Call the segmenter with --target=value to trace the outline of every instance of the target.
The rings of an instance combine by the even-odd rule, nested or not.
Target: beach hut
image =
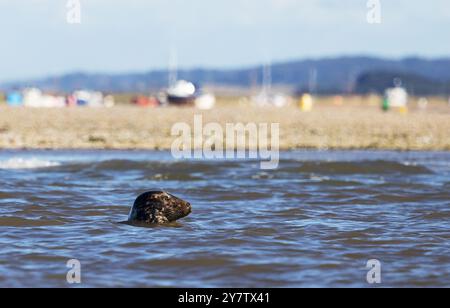
[[[10,106],[22,106],[23,104],[23,97],[21,93],[17,91],[14,91],[7,94],[6,97],[7,104]]]

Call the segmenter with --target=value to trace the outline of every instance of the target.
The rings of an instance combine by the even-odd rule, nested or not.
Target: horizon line
[[[324,56],[297,58],[269,61],[268,64],[274,66],[288,64],[296,62],[321,61],[324,60],[336,60],[350,58],[361,58],[391,61],[419,60],[434,61],[450,60],[450,56],[431,56],[417,55],[391,56],[368,54],[344,54],[332,56],[333,55]],[[142,75],[150,73],[160,73],[169,71],[169,64],[165,67],[153,68],[149,68],[141,70],[115,71],[91,71],[84,69],[75,69],[70,71],[44,75],[42,76],[18,78],[13,80],[0,80],[0,84],[4,85],[25,82],[31,82],[41,80],[46,80],[50,79],[76,75],[87,75],[91,76],[100,75],[116,76],[125,75]],[[219,67],[204,65],[202,66],[198,65],[190,67],[179,67],[178,71],[184,72],[189,71],[217,71],[228,72],[253,69],[262,67],[268,63],[256,63],[230,67]]]

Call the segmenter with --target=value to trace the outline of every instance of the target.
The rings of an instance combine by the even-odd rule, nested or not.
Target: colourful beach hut
[[[6,101],[9,106],[22,106],[23,104],[23,97],[21,93],[19,92],[13,91],[15,92],[11,92],[6,95]]]

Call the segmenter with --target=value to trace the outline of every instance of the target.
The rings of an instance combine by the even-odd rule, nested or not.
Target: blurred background
[[[450,46],[447,39],[450,22],[450,5],[445,0],[434,0],[425,4],[419,1],[344,0],[340,1],[306,0],[187,1],[176,0],[88,1],[78,0],[58,1],[54,0],[8,1],[0,0],[0,35],[2,39],[0,63],[0,106],[37,108],[138,106],[153,109],[157,107],[187,107],[193,110],[215,110],[213,121],[239,120],[231,117],[242,107],[253,108],[240,113],[248,115],[243,121],[292,122],[297,124],[291,139],[306,129],[301,126],[309,120],[319,127],[325,127],[326,123],[313,121],[314,115],[298,117],[296,113],[330,112],[336,120],[336,127],[349,123],[349,117],[361,119],[359,124],[369,127],[363,138],[373,147],[398,148],[397,141],[380,146],[389,136],[374,134],[373,116],[388,112],[400,115],[419,112],[414,123],[423,123],[417,129],[420,135],[405,143],[400,149],[448,149],[450,142],[443,135],[434,133],[431,144],[423,142],[431,124],[447,121],[436,116],[450,113]],[[409,137],[412,130],[405,118],[384,118],[377,119],[391,132],[397,132],[400,125]],[[48,138],[37,143],[22,140],[23,133],[6,138],[0,134],[0,141],[6,148],[32,143],[33,148],[48,144]],[[32,114],[20,109],[13,112],[44,129],[49,125]],[[187,118],[191,115],[184,109],[159,121],[169,129],[172,122],[179,118]],[[114,119],[119,127],[133,115],[122,112],[105,114],[106,119]],[[5,118],[5,131],[19,132],[18,121]],[[100,115],[84,110],[88,118],[76,118],[75,122],[96,120]],[[286,148],[311,146],[311,143],[286,142]],[[337,146],[349,148],[335,137],[330,137],[337,129],[322,134],[336,141]],[[63,111],[56,111],[50,121],[56,123]],[[273,108],[282,109],[279,118],[274,118]],[[139,138],[139,146],[155,148]],[[148,128],[134,127],[133,136]],[[432,125],[437,131],[444,132],[447,127]],[[152,111],[152,114],[168,115],[167,111]],[[306,133],[315,137],[314,127]],[[255,108],[264,115],[257,119]],[[74,130],[73,126],[63,126],[64,130]],[[119,147],[107,142],[103,147]],[[324,142],[313,142],[313,147],[317,147]],[[228,113],[218,108],[231,108]],[[72,111],[67,117],[76,117]]]
[[[262,84],[264,77],[262,66],[271,64],[271,81],[274,86],[284,87],[291,91],[309,89],[321,94],[338,94],[380,92],[393,83],[393,78],[401,77],[405,86],[418,95],[447,95],[450,91],[450,46],[446,40],[450,23],[450,5],[445,0],[434,0],[425,4],[419,1],[381,1],[381,23],[368,23],[371,1],[274,0],[218,1],[195,0],[187,2],[179,0],[155,1],[134,0],[130,1],[104,0],[90,1],[24,0],[12,1],[0,0],[0,34],[2,41],[0,64],[0,80],[4,91],[27,86],[37,86],[45,90],[68,92],[83,88],[111,92],[141,92],[154,91],[167,86],[169,71],[177,67],[179,78],[220,90],[236,88],[247,90]],[[69,23],[67,19],[71,9],[76,8],[76,2],[80,3],[80,23]]]

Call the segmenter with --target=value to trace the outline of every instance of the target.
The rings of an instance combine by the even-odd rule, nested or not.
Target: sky
[[[49,76],[73,72],[109,73],[140,72],[156,69],[166,69],[171,61],[177,61],[179,68],[235,68],[265,63],[302,59],[364,54],[393,58],[409,56],[421,56],[430,58],[450,56],[450,0],[379,0],[381,7],[381,24],[371,24],[367,22],[368,0],[27,0],[0,0],[0,81],[8,81]],[[68,1],[78,1],[81,5],[81,24],[67,23]]]

